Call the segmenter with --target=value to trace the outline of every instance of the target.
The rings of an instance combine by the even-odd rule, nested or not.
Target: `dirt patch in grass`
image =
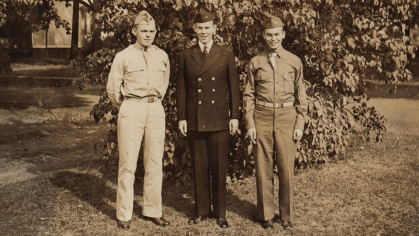
[[[80,71],[76,70],[78,69],[70,65],[63,65],[33,66],[29,66],[25,64],[12,64],[12,67],[13,71],[8,75],[13,76],[20,76],[43,77],[78,77]]]
[[[90,117],[89,113],[94,104],[98,103],[100,91],[95,89],[81,91],[73,88],[0,88],[0,124],[41,123],[45,121],[58,120],[65,120],[71,122],[87,121]]]
[[[22,76],[45,77],[77,77],[80,72],[79,68],[73,66],[70,61],[66,59],[52,58],[48,59],[48,58],[44,59],[32,58],[24,58],[20,59],[16,59],[12,60],[11,65],[13,72],[9,75],[14,76]]]

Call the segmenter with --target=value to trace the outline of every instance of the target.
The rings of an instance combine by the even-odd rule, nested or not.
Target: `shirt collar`
[[[138,49],[142,51],[146,51],[147,49],[151,48],[151,46],[146,48],[139,43],[135,43],[134,46],[134,48]]]
[[[266,50],[268,58],[269,59],[273,53],[277,53],[277,55],[280,59],[282,57],[284,50],[284,49],[281,45],[277,50],[273,51],[268,49]]]
[[[211,41],[206,45],[205,45],[200,41],[198,41],[199,46],[201,50],[202,53],[204,49],[204,46],[207,46],[208,50],[208,52],[209,52],[213,44],[213,39],[211,39]]]

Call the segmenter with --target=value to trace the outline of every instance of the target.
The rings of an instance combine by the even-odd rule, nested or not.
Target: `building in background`
[[[6,52],[11,58],[28,58],[32,57],[41,58],[46,57],[65,58],[69,58],[71,46],[71,34],[67,35],[65,29],[61,27],[57,29],[54,21],[50,21],[50,26],[48,32],[44,30],[33,31],[32,27],[27,27],[27,22],[18,18],[14,18],[13,20],[0,27],[0,51]],[[84,6],[80,5],[79,15],[78,44],[79,49],[83,47],[87,42],[86,37],[90,32],[91,22],[91,15]],[[65,2],[55,1],[57,12],[61,19],[67,21],[72,28],[72,25],[73,6],[66,7]],[[78,50],[79,54],[83,50]]]
[[[45,30],[40,30],[32,33],[32,45],[33,57],[40,58],[45,57],[46,54],[49,57],[67,57],[70,55],[71,41],[71,34],[67,35],[65,29],[61,27],[57,29],[55,25],[54,21],[51,21],[49,29],[47,33]],[[85,7],[80,6],[79,21],[79,27],[78,31],[79,35],[78,40],[78,47],[80,48],[84,46],[86,42],[85,36],[90,33],[91,20],[91,16]],[[66,7],[64,2],[60,2],[56,1],[57,11],[62,20],[65,20],[70,23],[70,28],[71,26],[73,11],[72,7]]]

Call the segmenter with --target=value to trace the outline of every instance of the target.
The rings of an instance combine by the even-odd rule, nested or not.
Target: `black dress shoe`
[[[277,217],[276,217],[273,219],[275,223],[278,223],[282,225],[284,221],[282,221],[279,217],[278,215]]]
[[[286,222],[282,220],[278,217],[277,217],[273,220],[277,223],[281,224],[282,226],[285,230],[291,230],[293,226],[292,223],[288,222]]]
[[[218,223],[219,227],[224,228],[228,228],[229,226],[228,222],[226,218],[218,218],[217,221],[217,225]]]
[[[265,229],[273,229],[273,224],[272,220],[268,220],[266,221],[262,221],[262,227]]]
[[[198,216],[194,218],[189,219],[188,221],[188,225],[198,224],[208,218],[210,217],[207,215],[205,216]]]
[[[144,216],[143,218],[146,220],[153,222],[154,224],[158,226],[165,227],[171,224],[169,223],[171,222],[169,222],[165,219],[162,217],[157,218]]]
[[[119,221],[118,219],[118,228],[125,230],[129,230],[130,228],[130,222],[128,221]]]

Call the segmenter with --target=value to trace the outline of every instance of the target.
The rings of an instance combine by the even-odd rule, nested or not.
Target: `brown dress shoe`
[[[284,229],[285,230],[292,230],[293,226],[292,223],[288,222],[284,222],[283,221],[282,226]]]
[[[262,227],[265,229],[273,229],[273,224],[272,220],[268,220],[266,221],[262,221]]]
[[[165,227],[171,224],[169,223],[171,222],[169,222],[165,219],[162,217],[157,218],[144,216],[143,219],[145,219],[145,220],[153,222],[154,224],[158,226]]]
[[[218,223],[219,227],[224,228],[228,228],[229,226],[228,222],[226,218],[218,218],[217,221],[217,225]]]
[[[118,219],[118,228],[125,230],[129,230],[130,228],[130,221],[119,221]]]

